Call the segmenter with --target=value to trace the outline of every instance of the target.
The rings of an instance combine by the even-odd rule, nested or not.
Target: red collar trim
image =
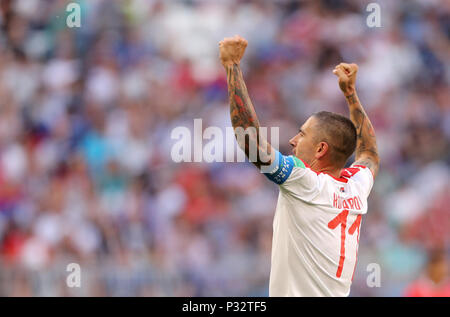
[[[347,176],[345,172],[347,172],[346,169],[342,170],[339,178],[337,178],[330,174],[325,172],[319,172],[312,170],[310,166],[305,162],[301,159],[299,158],[307,168],[308,168],[312,171],[316,173],[317,175],[321,174],[325,174],[340,182],[347,183],[348,181],[349,180],[343,177]],[[352,174],[347,177],[354,175]]]

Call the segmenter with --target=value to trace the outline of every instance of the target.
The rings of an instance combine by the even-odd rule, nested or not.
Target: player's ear
[[[328,153],[329,147],[328,143],[324,142],[320,142],[317,147],[315,155],[316,159],[318,159],[322,158]]]

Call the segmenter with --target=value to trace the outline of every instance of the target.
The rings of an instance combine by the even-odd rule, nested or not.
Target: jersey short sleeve
[[[280,188],[302,198],[306,198],[314,193],[317,187],[317,174],[312,171],[308,168],[305,165],[301,160],[294,156],[285,156],[277,151],[275,160],[270,167],[268,172],[263,174],[269,179],[280,186]]]

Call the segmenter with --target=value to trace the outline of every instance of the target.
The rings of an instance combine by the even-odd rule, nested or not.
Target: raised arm
[[[273,162],[275,155],[274,151],[266,139],[260,133],[260,125],[255,111],[246,87],[240,67],[240,61],[248,44],[246,40],[237,35],[231,38],[226,38],[219,43],[220,53],[220,60],[226,71],[228,88],[231,120],[238,144],[252,163],[259,168],[264,165],[269,165]]]
[[[354,164],[367,166],[372,172],[375,178],[379,168],[379,158],[374,129],[365,111],[361,104],[356,92],[355,84],[358,67],[356,64],[351,64],[341,63],[334,69],[333,73],[338,76],[340,89],[342,90],[347,101],[350,113],[350,118],[356,127],[357,135],[357,144]]]

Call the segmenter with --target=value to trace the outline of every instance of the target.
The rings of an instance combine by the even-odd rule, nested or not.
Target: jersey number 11
[[[340,277],[342,273],[345,257],[345,245],[346,231],[347,219],[349,211],[348,210],[344,210],[340,213],[327,224],[330,229],[335,229],[340,223],[341,227],[341,241],[340,256],[339,265],[336,273],[336,277]],[[356,220],[350,227],[348,231],[349,235],[353,235],[357,229],[358,232],[357,237],[357,243],[359,243],[359,235],[360,231],[361,215],[358,215]],[[356,269],[356,262],[355,267]],[[352,279],[353,281],[353,274]],[[354,275],[354,270],[353,273]]]

